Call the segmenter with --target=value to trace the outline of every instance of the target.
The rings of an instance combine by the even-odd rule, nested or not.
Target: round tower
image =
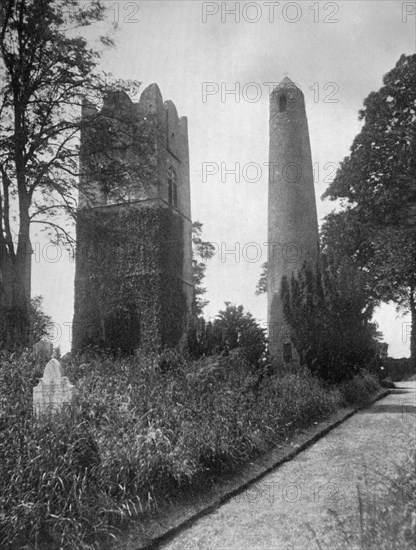
[[[281,295],[281,284],[283,275],[290,279],[293,273],[297,273],[305,262],[310,263],[316,261],[318,254],[319,239],[311,153],[307,120],[303,93],[287,76],[279,85],[274,88],[270,96],[270,117],[269,128],[270,134],[269,163],[268,212],[268,308],[269,348],[277,363],[281,365],[296,358],[296,354],[290,343],[290,329],[285,320]]]

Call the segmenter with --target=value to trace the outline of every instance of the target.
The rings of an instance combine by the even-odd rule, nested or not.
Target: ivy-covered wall
[[[75,282],[75,304],[73,334],[73,348],[79,349],[91,344],[128,353],[139,347],[157,351],[165,346],[172,347],[178,344],[185,331],[187,320],[187,308],[182,279],[184,246],[183,239],[184,232],[182,216],[156,199],[142,203],[110,206],[79,211],[77,223],[77,239],[78,243]]]

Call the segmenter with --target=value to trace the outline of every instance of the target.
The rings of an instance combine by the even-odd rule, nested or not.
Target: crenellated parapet
[[[174,103],[169,100],[164,102],[158,84],[151,84],[142,93],[139,101],[134,104],[124,91],[111,92],[105,96],[102,109],[98,112],[91,104],[83,104],[83,116],[86,122],[81,139],[81,161],[80,208],[101,206],[147,199],[163,199],[190,219],[188,130],[186,117],[179,117]],[[169,195],[169,176],[172,172],[177,196]]]

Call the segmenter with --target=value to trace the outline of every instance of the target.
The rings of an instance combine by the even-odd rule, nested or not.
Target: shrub
[[[380,374],[380,378],[390,377],[394,381],[398,381],[409,378],[416,375],[416,371],[414,367],[410,358],[403,358],[397,359],[388,357],[382,360],[382,369]]]
[[[265,353],[267,341],[265,333],[265,329],[261,328],[249,312],[245,312],[242,305],[238,306],[233,305],[229,302],[225,302],[226,308],[220,311],[216,319],[212,322],[205,323],[203,318],[197,319],[188,336],[188,346],[192,357],[197,358],[203,355],[210,355],[222,353],[227,353],[234,349],[239,348],[241,352],[241,356],[251,365],[258,365],[262,357]]]
[[[354,376],[352,380],[345,381],[338,386],[341,393],[342,398],[345,405],[354,405],[352,404],[364,405],[368,403],[371,395],[381,388],[376,377],[363,369],[358,375]]]
[[[372,307],[368,303],[368,297],[359,273],[352,263],[346,257],[338,267],[326,259],[325,255],[321,255],[320,262],[312,267],[305,264],[297,276],[293,275],[290,281],[284,277],[282,281],[281,295],[284,303],[284,312],[288,323],[291,328],[291,339],[300,356],[303,363],[324,379],[335,383],[352,378],[364,367],[372,362],[377,353],[376,339],[378,335],[375,326],[371,323]]]

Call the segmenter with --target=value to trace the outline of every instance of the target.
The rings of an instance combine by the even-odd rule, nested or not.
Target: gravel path
[[[415,431],[415,381],[397,383],[398,389],[369,408],[353,416],[289,462],[282,465],[210,514],[200,519],[173,539],[160,547],[167,550],[302,550],[350,548],[346,541],[342,526],[336,516],[344,521],[347,530],[358,526],[358,511],[357,486],[371,495],[382,495],[386,488],[385,476],[396,476],[396,465],[403,461]]]

